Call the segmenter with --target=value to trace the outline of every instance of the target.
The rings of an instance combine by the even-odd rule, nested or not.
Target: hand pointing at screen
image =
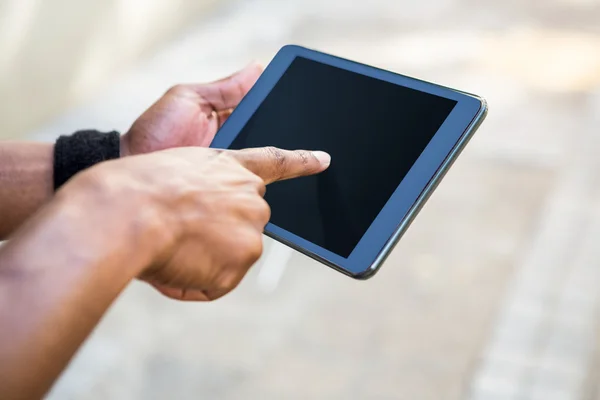
[[[262,232],[270,217],[270,209],[263,197],[268,183],[318,173],[329,167],[329,156],[324,152],[289,151],[268,147],[264,148],[218,152],[214,150],[185,148],[170,150],[162,154],[157,154],[166,165],[162,168],[161,177],[152,177],[160,181],[173,182],[164,188],[164,194],[156,205],[159,209],[170,209],[175,219],[171,227],[166,226],[159,228],[169,236],[163,243],[163,247],[155,247],[155,259],[169,261],[146,270],[139,276],[152,283],[165,295],[181,300],[213,300],[224,295],[236,287],[248,269],[258,258],[262,252]],[[169,179],[175,171],[169,171],[172,162],[189,164],[187,173]],[[164,155],[178,158],[162,160]]]
[[[329,167],[329,155],[321,152],[294,151],[266,148],[226,151],[202,148],[179,148],[101,163],[77,175],[58,191],[57,195],[17,232],[0,251],[0,390],[3,398],[39,398],[45,393],[112,302],[132,279],[140,278],[151,283],[166,296],[182,300],[215,300],[235,288],[262,251],[262,232],[270,217],[270,210],[263,197],[266,185],[275,181],[319,173]]]

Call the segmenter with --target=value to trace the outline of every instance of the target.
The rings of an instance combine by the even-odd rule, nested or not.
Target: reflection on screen
[[[320,175],[275,183],[268,187],[266,198],[272,209],[271,223],[343,257],[348,257],[404,177],[455,106],[455,101],[389,83],[303,58],[297,57],[231,145],[235,149],[253,147],[274,146],[286,149],[324,150],[332,155],[332,163],[329,169]]]

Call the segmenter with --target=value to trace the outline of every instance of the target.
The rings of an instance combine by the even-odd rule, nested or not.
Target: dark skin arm
[[[262,72],[262,67],[256,64],[252,64],[241,71],[227,78],[207,84],[194,84],[178,85],[170,89],[139,118],[121,140],[121,156],[126,156],[143,154],[172,148],[188,146],[208,146],[219,128],[237,105],[254,84]],[[0,241],[8,239],[15,230],[53,196],[52,178],[53,174],[53,145],[40,143],[2,142],[0,146]]]
[[[6,239],[26,219],[50,198],[53,192],[52,181],[53,145],[41,143],[5,142],[0,145],[0,240]]]
[[[88,233],[86,238],[76,235],[86,231],[82,224],[96,222],[97,214],[88,214],[86,219],[77,218],[77,214],[84,213],[85,207],[74,200],[57,199],[43,209],[10,241],[0,251],[0,359],[0,399],[41,399],[69,361],[74,351],[91,331],[110,303],[126,285],[140,264],[141,256],[109,242],[108,238]],[[86,196],[78,196],[82,201]]]
[[[273,181],[318,173],[329,166],[328,155],[303,151],[292,152],[275,149],[257,149],[221,152],[203,148],[181,148],[103,163],[78,175],[59,191],[57,196],[28,221],[0,251],[0,399],[38,399],[44,395],[111,304],[127,284],[136,277],[149,281],[165,295],[179,300],[206,301],[217,299],[235,288],[262,251],[262,232],[271,214],[263,197],[265,186]]]

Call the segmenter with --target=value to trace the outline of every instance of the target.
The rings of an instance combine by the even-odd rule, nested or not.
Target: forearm
[[[116,218],[108,222],[106,213],[96,213],[93,208],[99,205],[87,198],[77,199],[78,193],[68,193],[70,199],[55,199],[21,229],[0,251],[0,399],[25,399],[42,397],[98,322],[111,303],[131,280],[138,275],[146,260],[143,259],[144,247],[135,237],[130,224]]]
[[[28,218],[34,213],[46,202],[51,198],[53,191],[53,145],[42,143],[10,142],[2,142],[0,146],[0,240],[6,239]]]

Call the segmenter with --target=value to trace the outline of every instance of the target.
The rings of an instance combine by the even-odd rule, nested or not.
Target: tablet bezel
[[[265,234],[341,272],[358,279],[366,279],[376,272],[444,174],[482,120],[487,110],[485,101],[479,97],[416,79],[294,45],[287,45],[279,51],[253,87],[236,108],[214,138],[211,147],[224,149],[229,147],[296,57],[302,57],[388,82],[446,98],[456,100],[457,104],[363,236],[347,259],[342,257],[271,223],[266,226]]]

